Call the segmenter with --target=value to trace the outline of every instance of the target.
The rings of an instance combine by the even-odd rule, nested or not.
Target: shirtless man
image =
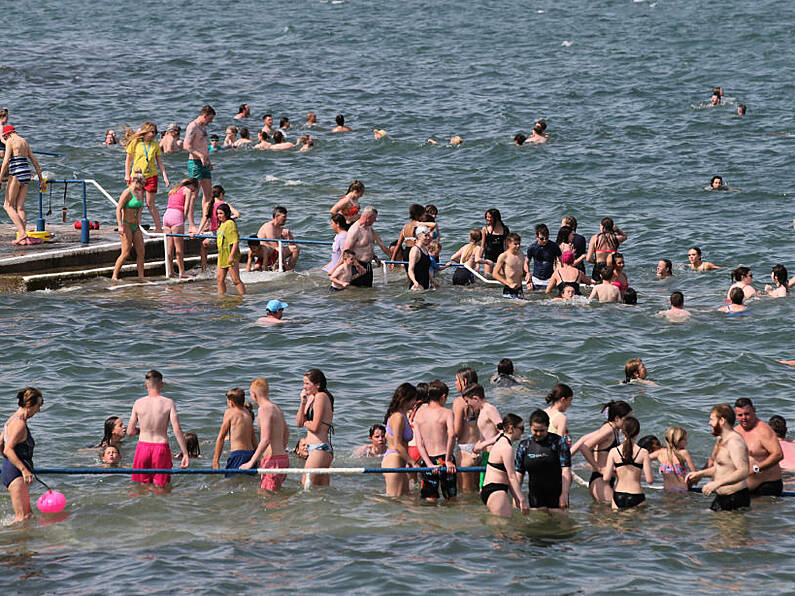
[[[198,180],[202,191],[202,214],[207,213],[212,200],[211,190],[212,182],[212,176],[211,172],[213,168],[209,155],[207,127],[214,119],[216,112],[211,106],[205,105],[200,111],[200,115],[188,125],[185,132],[183,147],[188,153],[188,176]]]
[[[273,133],[273,143],[267,148],[270,150],[279,151],[293,148],[298,144],[296,143],[286,142],[283,132],[278,130]]]
[[[459,396],[455,398],[453,405],[453,411],[454,431],[458,441],[459,452],[457,466],[462,467],[476,466],[478,458],[474,455],[474,447],[478,437],[477,416],[462,395],[469,386],[479,383],[477,373],[473,368],[465,367],[458,370],[455,379],[455,383]],[[477,491],[476,472],[467,472],[458,474],[461,484],[460,489],[464,493]]]
[[[710,262],[702,261],[701,257],[702,253],[701,249],[696,246],[692,246],[688,251],[689,267],[690,265],[691,270],[700,271],[708,271],[721,269],[724,267],[717,266]]]
[[[780,496],[783,491],[782,471],[779,463],[783,458],[783,453],[777,437],[768,423],[758,419],[755,408],[749,398],[740,398],[735,401],[735,416],[738,423],[734,430],[742,436],[748,448],[750,471],[747,482],[752,497],[765,495]]]
[[[503,284],[503,298],[524,299],[522,283],[524,275],[524,258],[520,253],[521,239],[519,235],[515,233],[509,233],[505,240],[507,248],[498,258],[492,273],[493,278]]]
[[[273,118],[271,114],[265,114],[262,118],[263,122],[263,126],[261,130],[266,133],[269,137],[272,136],[274,131],[272,126],[273,124]]]
[[[282,411],[275,403],[270,400],[268,382],[263,378],[255,378],[250,385],[250,394],[253,400],[258,406],[258,413],[257,418],[260,429],[260,441],[254,454],[248,462],[241,465],[239,469],[250,469],[255,466],[261,456],[260,468],[289,468],[289,458],[286,451],[286,447],[289,440],[289,429]],[[260,488],[271,491],[279,490],[287,474],[263,474]]]
[[[612,285],[611,280],[613,276],[614,270],[611,266],[606,266],[601,269],[600,274],[602,278],[602,284],[595,285],[589,297],[589,302],[597,298],[601,303],[621,302],[621,293],[617,286]]]
[[[714,511],[729,511],[751,506],[747,480],[749,472],[749,455],[748,448],[741,435],[734,431],[735,413],[729,404],[721,404],[712,408],[709,422],[713,436],[718,437],[710,459],[713,463],[706,469],[689,473],[686,477],[687,486],[695,485],[701,478],[708,477],[713,479],[701,488],[704,495],[716,494],[710,509]]]
[[[372,226],[376,221],[378,213],[374,206],[368,206],[363,209],[359,218],[349,229],[346,238],[344,250],[352,250],[360,264],[366,269],[366,273],[352,280],[350,284],[359,287],[372,287],[373,279],[373,274],[371,261],[375,260],[377,267],[381,263],[375,255],[374,249],[376,241],[387,257],[391,253]]]
[[[234,119],[244,119],[250,117],[250,109],[249,105],[244,103],[239,106],[238,113],[234,117]]]
[[[287,218],[287,209],[282,206],[277,206],[272,211],[273,219],[263,224],[257,232],[257,238],[263,238],[292,240],[293,236],[288,228],[284,228]],[[261,241],[264,257],[263,269],[274,268],[278,269],[278,242],[268,241]],[[285,271],[294,270],[300,254],[299,245],[286,243],[282,244],[282,255]]]
[[[145,376],[148,395],[137,400],[133,406],[127,427],[127,436],[140,435],[134,456],[133,469],[172,469],[172,457],[168,440],[168,427],[170,423],[182,453],[181,468],[187,468],[190,462],[188,451],[174,402],[160,394],[163,385],[162,374],[156,370],[150,370]],[[167,474],[132,474],[131,481],[152,484],[158,488],[164,488],[170,481],[171,476]]]
[[[220,459],[225,441],[228,435],[230,444],[230,453],[226,465],[226,469],[237,469],[242,464],[248,462],[254,453],[254,447],[257,442],[253,422],[253,413],[246,408],[244,391],[237,386],[226,393],[227,406],[216,442],[212,466],[216,470],[220,464]],[[234,474],[226,474],[225,477],[229,478]]]
[[[427,405],[419,408],[414,418],[413,425],[417,446],[425,466],[438,469],[433,472],[422,472],[421,477],[421,498],[435,502],[439,497],[439,490],[447,500],[455,499],[457,492],[454,457],[455,435],[452,411],[444,407],[450,389],[441,380],[434,380],[429,385],[429,401]],[[445,475],[440,479],[439,466],[447,467]]]
[[[160,142],[161,151],[165,154],[177,153],[183,149],[183,143],[179,138],[181,130],[179,126],[175,123],[168,124],[168,126]]]
[[[335,116],[335,121],[337,126],[332,129],[331,132],[334,133],[350,132],[353,130],[345,125],[345,120],[343,114],[339,114]]]
[[[670,308],[667,310],[662,310],[658,312],[658,316],[665,316],[670,321],[675,322],[679,322],[687,320],[691,316],[690,312],[683,308],[684,302],[684,296],[682,292],[678,291],[674,291],[670,297]]]

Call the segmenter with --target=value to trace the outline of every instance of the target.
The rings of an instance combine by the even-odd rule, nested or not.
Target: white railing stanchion
[[[383,279],[383,285],[386,286],[387,284],[388,279],[388,275],[387,273],[388,267],[387,263],[383,262],[382,261]]]
[[[169,252],[168,245],[168,236],[165,232],[163,235],[164,256],[165,270],[165,274],[166,278],[170,278],[173,272],[172,269],[172,263]]]
[[[278,254],[279,268],[279,272],[284,272],[283,249],[283,243],[280,239],[278,242]]]

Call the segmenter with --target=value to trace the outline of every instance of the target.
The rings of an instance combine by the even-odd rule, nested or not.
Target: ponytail
[[[511,427],[515,427],[522,423],[523,420],[520,416],[510,413],[504,416],[503,421],[496,425],[496,428],[502,432],[504,432],[507,428]]]
[[[633,458],[632,457],[634,446],[632,439],[639,434],[640,426],[638,420],[632,416],[627,416],[624,420],[623,427],[623,431],[626,439],[622,447],[622,454],[621,452],[622,461],[626,464],[632,462]]]

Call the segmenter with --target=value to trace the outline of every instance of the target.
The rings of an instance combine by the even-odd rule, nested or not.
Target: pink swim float
[[[50,490],[40,496],[37,501],[37,506],[40,511],[44,513],[57,513],[63,510],[66,504],[65,496],[60,492]]]

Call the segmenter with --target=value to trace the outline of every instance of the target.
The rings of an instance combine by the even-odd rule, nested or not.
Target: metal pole
[[[45,220],[43,214],[43,194],[40,186],[39,191],[39,216],[37,220],[36,227],[36,231],[45,231]]]
[[[168,246],[168,235],[164,233],[163,237],[165,272],[166,278],[170,278],[172,274],[172,266],[173,264],[170,257]]]
[[[280,239],[278,242],[278,252],[279,268],[279,272],[284,272],[283,251],[283,243]]]
[[[83,179],[82,184],[83,206],[83,217],[81,221],[81,241],[84,245],[89,243],[89,222],[87,218],[87,212],[86,183]]]

